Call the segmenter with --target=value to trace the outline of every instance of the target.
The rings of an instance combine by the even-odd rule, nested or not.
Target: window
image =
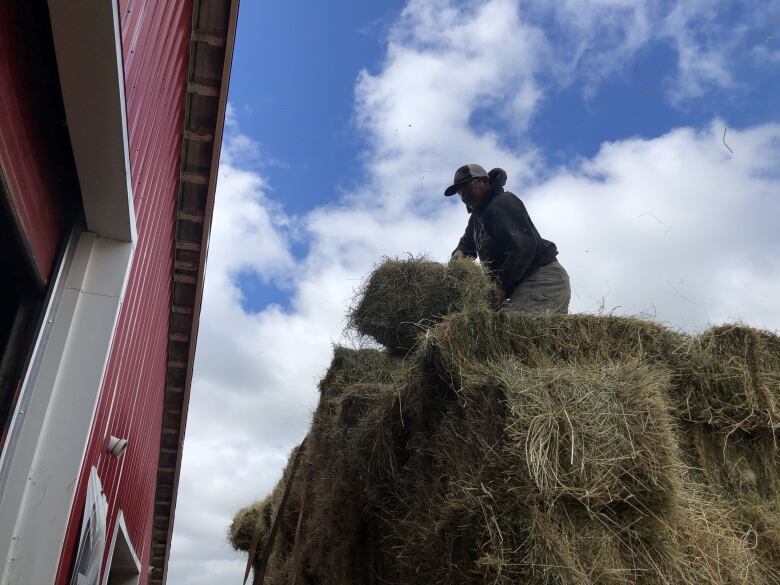
[[[0,288],[0,450],[4,446],[9,424],[18,398],[25,369],[34,341],[43,302],[43,291],[38,282],[22,239],[11,212],[9,202],[3,189],[3,181],[0,175],[0,264],[3,284]]]
[[[75,564],[70,583],[72,585],[99,585],[100,571],[106,543],[106,525],[107,503],[96,468],[92,466],[90,473],[81,532]]]
[[[107,570],[106,585],[138,585],[140,578],[140,563],[130,540],[124,520],[123,514],[120,510],[116,525]]]

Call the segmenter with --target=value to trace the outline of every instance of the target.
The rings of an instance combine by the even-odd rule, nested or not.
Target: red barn
[[[0,13],[0,345],[0,584],[164,584],[166,576],[221,141],[239,0],[8,0]]]

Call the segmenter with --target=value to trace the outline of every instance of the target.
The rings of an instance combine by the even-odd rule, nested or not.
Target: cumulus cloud
[[[571,273],[575,291],[574,309],[582,311],[613,310],[625,314],[649,314],[678,327],[696,331],[714,322],[741,320],[772,329],[780,329],[780,318],[772,306],[780,289],[780,243],[773,218],[780,212],[778,154],[769,147],[780,126],[771,124],[731,134],[739,145],[733,156],[721,144],[723,123],[717,120],[703,130],[678,129],[651,140],[626,140],[604,145],[597,156],[529,190],[527,196],[538,223],[554,235],[562,251],[561,258]]]
[[[240,130],[240,122],[231,114],[220,170],[169,577],[170,581],[187,585],[221,583],[240,578],[246,558],[230,550],[223,536],[234,511],[271,491],[292,447],[304,436],[317,398],[316,382],[329,363],[332,343],[341,340],[345,308],[360,280],[384,254],[425,253],[444,261],[458,240],[467,218],[461,204],[441,196],[456,167],[469,160],[509,171],[509,187],[524,199],[542,235],[557,242],[574,286],[572,311],[650,314],[675,326],[696,330],[714,322],[740,319],[765,328],[780,329],[780,318],[772,305],[780,292],[780,242],[773,221],[780,213],[780,148],[771,148],[780,124],[728,130],[732,154],[721,143],[723,120],[702,128],[678,128],[648,140],[628,138],[603,145],[596,155],[558,169],[545,168],[543,153],[515,138],[547,96],[550,63],[559,62],[540,15],[547,9],[531,3],[504,0],[470,3],[442,0],[411,0],[388,35],[387,54],[377,73],[360,72],[355,87],[355,123],[370,145],[362,154],[368,178],[364,184],[339,199],[299,217],[286,216],[280,204],[286,193],[271,191],[253,157],[263,150]],[[595,38],[617,54],[630,55],[656,34],[672,35],[672,14],[648,3],[569,0],[558,4],[556,19],[568,19],[582,50]],[[245,310],[239,276],[247,273],[290,294],[288,306],[271,305],[257,312]],[[692,88],[729,81],[717,73],[719,65],[690,76]],[[293,255],[293,242],[306,241],[305,257]],[[688,27],[693,16],[686,11],[673,26]],[[612,74],[606,60],[598,75]],[[706,44],[694,48],[702,55],[711,50]],[[597,78],[594,68],[585,84]],[[491,123],[477,121],[487,114]]]

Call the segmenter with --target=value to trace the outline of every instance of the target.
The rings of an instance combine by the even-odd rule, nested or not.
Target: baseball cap
[[[455,174],[453,184],[444,191],[445,196],[449,196],[454,195],[461,186],[476,178],[487,178],[488,174],[483,167],[477,164],[467,164],[458,168]]]

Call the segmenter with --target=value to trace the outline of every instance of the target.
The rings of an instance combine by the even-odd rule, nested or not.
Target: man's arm
[[[471,215],[465,231],[456,248],[451,255],[451,259],[463,257],[477,258],[476,246],[473,235],[473,222],[474,220],[473,215]]]
[[[495,276],[508,297],[525,274],[535,258],[539,241],[524,205],[516,196],[510,193],[504,193],[490,205],[486,212],[487,217],[483,217],[483,223],[504,256]]]

